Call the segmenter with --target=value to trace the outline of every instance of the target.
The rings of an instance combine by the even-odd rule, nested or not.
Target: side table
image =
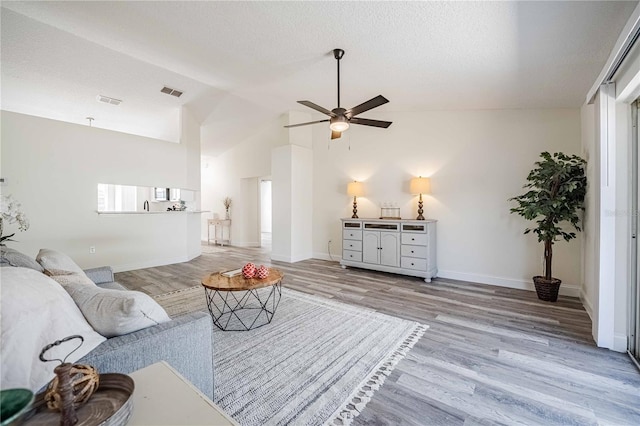
[[[209,425],[220,426],[239,425],[219,407],[167,363],[162,361],[136,371],[130,374],[135,383],[135,389],[133,395],[133,414],[128,424],[129,426],[142,425],[166,426],[173,425]]]

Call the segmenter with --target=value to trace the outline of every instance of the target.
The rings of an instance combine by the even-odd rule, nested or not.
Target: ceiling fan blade
[[[356,106],[345,112],[346,117],[353,117],[364,112],[382,105],[389,102],[384,96],[380,95],[371,99],[357,106]]]
[[[332,131],[331,136],[331,140],[340,138],[342,133],[340,132]]]
[[[324,119],[326,120],[321,120],[309,122],[302,123],[289,125],[286,125],[283,127],[288,128],[296,127],[314,124],[323,122],[327,122],[331,121],[328,119]]]
[[[335,118],[336,114],[312,102],[304,100],[305,101],[298,101],[298,103],[313,109],[324,114]]]
[[[356,124],[384,128],[388,128],[392,123],[392,122],[376,120],[361,118],[354,117],[348,121],[352,124]]]

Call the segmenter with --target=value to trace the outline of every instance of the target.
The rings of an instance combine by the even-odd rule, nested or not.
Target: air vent
[[[174,89],[170,88],[165,86],[161,90],[162,94],[163,93],[177,97],[180,97],[183,93],[184,92]]]
[[[109,104],[114,105],[118,105],[123,101],[118,99],[117,99],[101,95],[97,95],[97,100],[100,102]]]

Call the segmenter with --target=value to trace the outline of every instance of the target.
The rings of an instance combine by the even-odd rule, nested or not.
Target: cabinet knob
[[[413,249],[412,251],[411,249],[411,253],[414,253]]]
[[[411,263],[412,266],[414,266],[414,263]]]
[[[412,238],[410,239],[413,241],[416,239]]]

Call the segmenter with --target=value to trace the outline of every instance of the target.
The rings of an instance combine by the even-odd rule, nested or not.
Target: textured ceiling
[[[338,46],[346,51],[342,64],[342,106],[351,107],[381,93],[392,102],[366,114],[368,118],[384,119],[385,110],[579,107],[637,2],[123,2],[2,2],[2,109],[86,124],[85,116],[94,116],[96,126],[174,141],[180,137],[176,118],[181,104],[189,106],[203,126],[203,154],[218,154],[289,109],[302,110],[295,100],[307,99],[330,109],[336,106],[335,63],[330,51]],[[125,100],[119,107],[96,103],[98,93]],[[163,84],[186,92],[180,99],[158,93]]]

